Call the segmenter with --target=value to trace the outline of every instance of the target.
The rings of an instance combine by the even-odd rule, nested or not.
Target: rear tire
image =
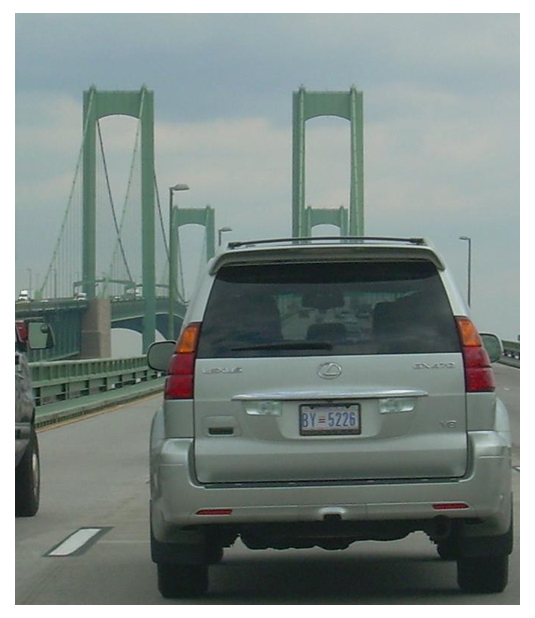
[[[456,560],[458,555],[458,550],[456,546],[452,543],[447,541],[445,542],[437,543],[437,550],[438,554],[442,560],[449,561]]]
[[[507,585],[508,581],[508,555],[499,555],[497,556],[489,556],[474,558],[462,558],[457,561],[457,574],[458,584],[461,589],[467,592],[492,593],[498,593],[503,591]]]
[[[203,595],[208,590],[208,567],[205,565],[184,565],[157,563],[158,585],[159,591],[164,598],[180,598],[197,597]]]
[[[15,470],[15,513],[17,517],[30,517],[35,515],[38,511],[40,498],[40,466],[38,442],[35,428],[32,427],[29,443],[23,456]]]
[[[218,545],[213,544],[209,546],[207,553],[207,563],[211,565],[213,564],[217,564],[221,562],[224,556],[224,549]]]

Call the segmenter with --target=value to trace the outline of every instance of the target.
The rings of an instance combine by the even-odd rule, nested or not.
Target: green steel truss
[[[336,116],[349,120],[351,137],[350,144],[350,194],[348,231],[350,235],[364,235],[363,151],[363,95],[352,86],[348,92],[307,92],[304,87],[293,93],[293,155],[292,198],[292,236],[297,237],[308,235],[310,231],[307,217],[310,217],[305,208],[305,122],[313,118],[323,116]]]

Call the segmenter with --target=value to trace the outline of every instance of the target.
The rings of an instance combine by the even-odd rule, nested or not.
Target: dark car
[[[23,517],[30,517],[36,514],[39,508],[40,490],[40,472],[38,443],[35,427],[35,403],[32,390],[30,369],[25,354],[28,349],[43,349],[52,347],[54,342],[50,326],[41,321],[16,321],[15,326],[15,515]]]

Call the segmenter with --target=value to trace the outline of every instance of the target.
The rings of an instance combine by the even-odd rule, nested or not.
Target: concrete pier
[[[88,301],[88,307],[82,318],[81,329],[81,349],[80,358],[111,358],[111,303],[109,298],[95,298]]]

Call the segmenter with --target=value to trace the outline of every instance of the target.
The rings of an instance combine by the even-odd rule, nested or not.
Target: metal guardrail
[[[509,365],[520,368],[520,341],[502,341],[503,346],[504,350],[504,354],[500,362]]]
[[[515,358],[520,359],[520,342],[516,341],[503,341],[504,355],[511,358]]]
[[[163,374],[149,368],[146,361],[146,356],[118,359],[98,359],[67,361],[30,363],[34,395],[37,407],[41,407],[49,404],[103,393],[160,378]]]

